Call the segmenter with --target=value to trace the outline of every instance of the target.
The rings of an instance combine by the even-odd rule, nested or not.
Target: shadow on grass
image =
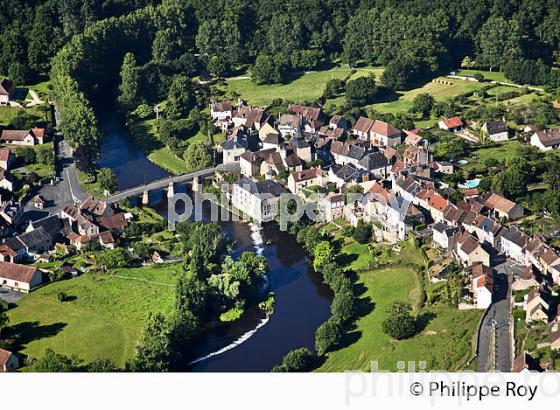
[[[421,332],[426,328],[430,321],[431,321],[436,318],[437,315],[433,312],[429,311],[421,313],[417,317],[415,323],[416,334],[417,334]]]
[[[58,322],[46,325],[40,325],[38,321],[32,322],[29,321],[16,324],[8,327],[5,332],[8,339],[13,340],[13,345],[17,350],[21,350],[30,342],[44,338],[55,336],[66,327],[67,323]]]

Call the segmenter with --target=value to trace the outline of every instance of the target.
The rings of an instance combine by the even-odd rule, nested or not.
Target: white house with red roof
[[[13,353],[7,350],[0,348],[0,372],[7,372],[16,370],[19,366],[19,360],[17,356]]]
[[[463,130],[464,124],[460,117],[454,116],[456,117],[447,118],[440,121],[438,123],[439,128],[445,130],[452,132]]]
[[[22,292],[28,293],[43,282],[43,276],[40,270],[33,267],[23,265],[0,261],[0,286]]]

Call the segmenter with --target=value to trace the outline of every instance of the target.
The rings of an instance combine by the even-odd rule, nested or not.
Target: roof
[[[0,371],[3,371],[6,366],[8,362],[8,361],[13,354],[13,353],[7,350],[0,348]]]
[[[404,132],[406,136],[405,141],[406,144],[413,145],[417,145],[421,142],[423,138],[419,135],[410,131],[405,130],[402,132]]]
[[[529,237],[515,226],[509,228],[504,228],[502,235],[503,238],[513,243],[522,248],[526,245],[529,240]]]
[[[479,276],[475,279],[475,286],[476,288],[480,288],[484,287],[488,289],[491,293],[493,290],[493,275],[490,271],[489,275],[488,273],[484,273]]]
[[[0,149],[0,161],[8,161],[9,157],[11,153],[9,149],[7,148],[4,148]]]
[[[308,148],[310,147],[310,144],[303,138],[299,138],[295,137],[290,140],[290,144],[291,146],[299,149]]]
[[[506,123],[502,121],[490,121],[486,123],[485,122],[484,126],[489,135],[499,134],[500,133],[507,132],[508,130]]]
[[[374,123],[374,120],[372,120],[366,117],[360,116],[354,125],[353,129],[356,131],[365,133],[369,132]]]
[[[97,218],[99,225],[109,230],[118,229],[124,229],[127,225],[127,221],[123,212],[120,212],[113,215],[102,216]]]
[[[357,160],[361,160],[364,156],[366,152],[365,148],[362,147],[354,144],[350,144],[352,145],[349,145],[348,150],[347,157]]]
[[[556,129],[552,129],[536,132],[536,135],[542,145],[546,147],[560,144],[560,128]]]
[[[104,215],[108,208],[108,205],[104,202],[98,199],[93,198],[89,198],[80,205],[80,210],[85,211],[99,216]]]
[[[460,249],[468,255],[469,255],[473,252],[480,246],[477,240],[471,235],[467,232],[464,232],[459,238],[458,242],[461,244]]]
[[[19,141],[24,140],[27,135],[29,134],[29,130],[3,130],[0,136],[0,139],[7,140],[15,140]]]
[[[262,142],[270,144],[279,145],[285,141],[283,137],[279,134],[272,133],[268,133],[265,137]]]
[[[230,111],[232,110],[232,106],[230,102],[228,101],[216,101],[211,104],[211,106],[213,111],[216,112],[221,112]]]
[[[100,241],[104,244],[111,244],[115,243],[115,239],[111,232],[110,231],[100,232],[99,237]]]
[[[285,159],[284,160],[286,166],[290,168],[294,168],[303,165],[303,161],[300,159],[296,153],[292,153],[288,155],[287,155]]]
[[[0,261],[0,277],[24,283],[30,283],[33,278],[39,271],[34,267]]]
[[[321,114],[321,109],[319,108],[312,107],[294,104],[289,104],[288,111],[306,118],[314,120],[318,120]]]
[[[288,192],[284,186],[274,180],[270,180],[255,181],[244,176],[234,183],[252,194],[257,195],[268,194],[272,195],[276,197]]]
[[[449,203],[447,200],[438,194],[434,194],[429,198],[428,203],[430,207],[436,209],[441,212],[444,212],[447,207],[448,207]]]
[[[387,137],[400,136],[402,132],[391,125],[383,121],[377,120],[376,120],[370,130],[370,131]]]
[[[475,263],[470,269],[470,273],[473,278],[477,278],[482,275],[493,275],[493,269],[481,263]]]
[[[383,153],[378,151],[379,152],[374,152],[370,153],[365,156],[359,161],[359,165],[369,170],[373,170],[382,168],[388,165],[387,159]]]
[[[34,230],[42,227],[45,231],[53,236],[60,230],[63,228],[63,221],[56,215],[51,215],[41,219],[31,222],[31,226],[32,226]]]
[[[461,127],[463,126],[463,122],[460,117],[454,116],[456,117],[447,118],[442,120],[442,121],[446,126],[448,128],[452,128]]]
[[[514,207],[519,206],[515,203],[509,200],[501,195],[496,193],[493,193],[485,200],[484,205],[490,209],[495,209],[501,212],[505,213],[509,213]]]
[[[297,182],[304,181],[312,179],[317,177],[324,176],[325,172],[323,171],[319,168],[311,168],[305,170],[293,172],[292,174],[291,174],[296,183]]]
[[[264,110],[248,106],[242,106],[235,112],[234,117],[238,118],[242,118],[246,119],[245,126],[250,129],[256,123],[262,123],[267,121],[268,117]]]
[[[6,79],[1,80],[0,83],[0,95],[10,95],[14,88],[14,86],[13,82],[5,78]]]
[[[22,242],[30,251],[34,249],[42,246],[42,245],[51,243],[52,238],[46,230],[42,226],[29,232],[22,233],[15,238]]]

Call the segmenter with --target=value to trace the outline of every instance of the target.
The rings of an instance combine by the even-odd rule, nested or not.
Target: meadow
[[[111,274],[99,275],[88,273],[79,277],[49,284],[22,298],[15,307],[9,310],[8,316],[16,334],[15,341],[22,353],[38,358],[42,356],[47,347],[67,355],[75,354],[86,363],[94,360],[104,358],[112,360],[121,367],[133,357],[135,346],[141,333],[144,321],[150,312],[168,313],[172,311],[174,296],[174,286],[180,270],[180,264],[136,268],[116,269]],[[58,300],[58,292],[65,292],[71,300],[64,302]]]

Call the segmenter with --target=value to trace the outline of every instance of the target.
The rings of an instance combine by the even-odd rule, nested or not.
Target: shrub
[[[363,223],[364,222],[360,220],[354,230],[352,234],[352,238],[358,242],[362,244],[368,243],[371,239],[372,233],[372,225]]]
[[[411,307],[407,304],[399,302],[392,303],[386,312],[390,315],[382,324],[383,331],[394,339],[399,340],[409,338],[415,334],[416,328],[415,320],[411,313]]]
[[[335,318],[331,317],[328,321],[322,324],[317,330],[315,336],[315,348],[318,354],[318,355],[322,355],[331,350],[339,344],[343,334],[343,329],[339,322]]]
[[[271,370],[274,372],[306,372],[311,371],[315,362],[315,358],[313,354],[306,348],[298,348],[287,353],[283,360],[281,364],[276,366]]]

